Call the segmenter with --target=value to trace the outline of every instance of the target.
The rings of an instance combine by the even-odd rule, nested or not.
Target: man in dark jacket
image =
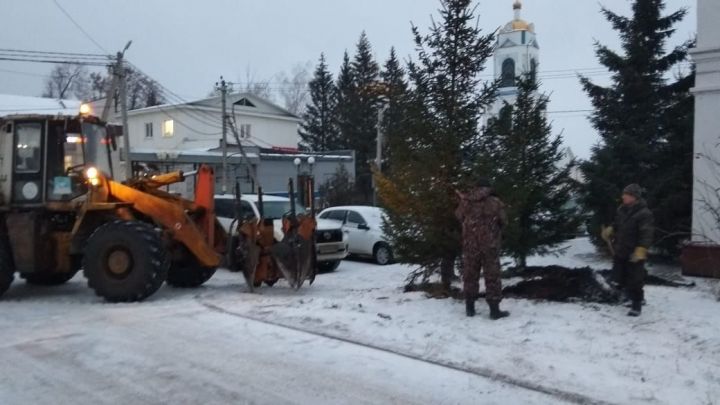
[[[642,188],[636,184],[632,184],[623,189],[622,204],[618,209],[616,218],[612,227],[603,229],[603,239],[611,243],[614,257],[613,262],[613,277],[616,284],[625,290],[631,301],[631,311],[627,314],[631,316],[640,316],[642,308],[642,303],[644,299],[645,265],[648,250],[652,244],[654,233],[654,222],[653,215],[642,196]]]
[[[499,306],[502,299],[502,290],[500,260],[501,232],[506,223],[506,216],[503,203],[494,193],[487,180],[481,180],[475,188],[467,193],[457,192],[460,201],[455,213],[462,225],[463,249],[463,277],[467,316],[475,316],[475,303],[479,294],[479,281],[481,270],[484,276],[486,291],[486,300],[489,306],[491,319],[495,320],[509,316],[509,312],[501,311]]]

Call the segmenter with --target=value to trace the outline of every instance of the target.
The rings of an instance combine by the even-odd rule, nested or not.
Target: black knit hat
[[[642,193],[643,191],[641,186],[637,184],[630,184],[623,189],[623,194],[627,194],[632,196],[638,199],[642,198]]]

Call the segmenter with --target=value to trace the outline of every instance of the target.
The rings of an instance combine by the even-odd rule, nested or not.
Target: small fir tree
[[[387,233],[397,255],[405,261],[419,265],[427,274],[439,272],[444,289],[449,290],[454,273],[454,265],[461,252],[460,225],[453,213],[457,203],[455,191],[459,184],[465,162],[463,158],[465,151],[479,136],[479,125],[482,114],[494,100],[496,89],[494,85],[482,85],[480,76],[492,52],[494,34],[484,35],[477,25],[474,7],[471,0],[441,0],[440,21],[432,24],[429,34],[423,36],[417,27],[412,27],[417,51],[417,61],[408,65],[411,88],[402,104],[402,132],[389,141],[392,159],[391,172],[376,176],[381,198],[388,211]]]
[[[500,197],[507,204],[508,225],[503,232],[503,247],[505,252],[515,259],[517,265],[525,267],[527,257],[534,254],[545,254],[576,234],[580,223],[580,218],[573,200],[573,182],[570,175],[575,163],[571,161],[564,161],[566,157],[562,149],[562,137],[552,135],[552,128],[547,119],[548,97],[538,93],[538,84],[531,76],[527,75],[517,79],[518,97],[513,105],[505,104],[498,116],[490,119],[485,133],[480,142],[479,175],[489,177]]]

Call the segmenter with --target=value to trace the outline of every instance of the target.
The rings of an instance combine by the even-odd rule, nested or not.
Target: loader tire
[[[56,286],[64,284],[75,276],[76,272],[69,272],[67,273],[35,273],[21,274],[21,278],[25,279],[28,284],[40,286]]]
[[[8,290],[14,279],[14,266],[10,249],[9,244],[4,238],[0,238],[0,297]]]
[[[131,302],[140,301],[152,295],[160,288],[167,277],[170,260],[167,252],[162,243],[160,232],[151,225],[142,222],[118,220],[104,224],[95,230],[88,240],[84,255],[83,270],[89,286],[99,296],[110,302]]]
[[[169,269],[168,276],[166,281],[168,285],[178,288],[195,288],[201,286],[211,278],[217,270],[213,267],[202,267],[193,257],[181,263],[175,261]]]

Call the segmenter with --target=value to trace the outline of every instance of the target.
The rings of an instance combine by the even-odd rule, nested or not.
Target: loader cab
[[[2,195],[2,205],[20,208],[24,207],[43,206],[48,203],[70,201],[86,194],[87,188],[83,173],[84,168],[92,166],[112,177],[111,146],[116,144],[108,134],[105,126],[97,118],[80,116],[73,117],[57,117],[25,116],[7,117],[3,119],[0,146],[0,164],[5,175],[0,184]]]

